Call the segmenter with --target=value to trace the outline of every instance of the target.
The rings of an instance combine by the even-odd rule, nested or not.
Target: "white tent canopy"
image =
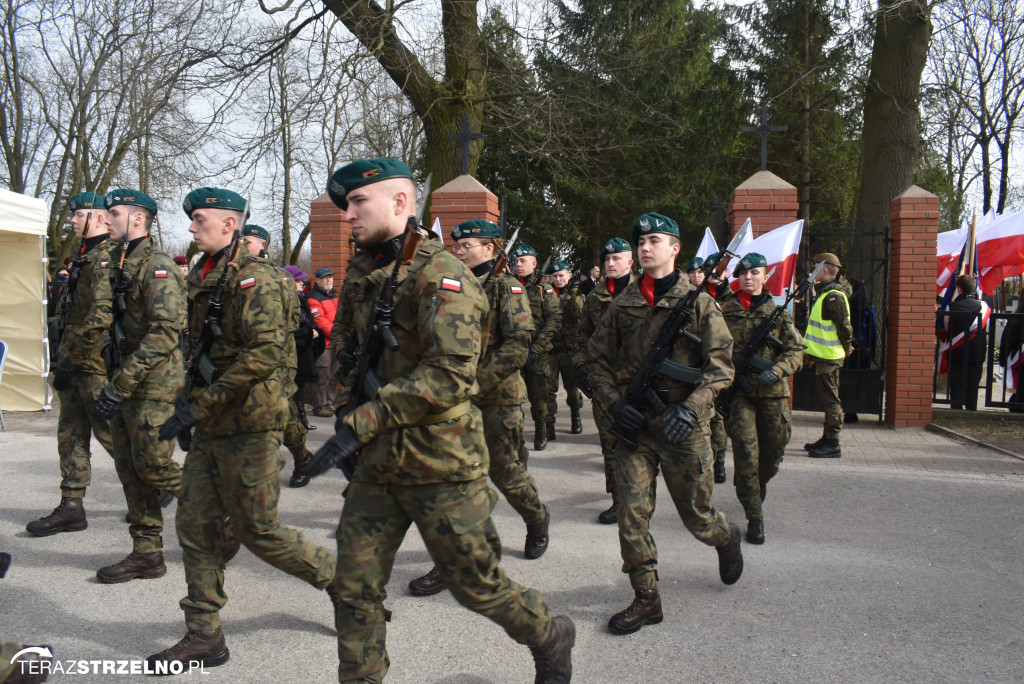
[[[0,294],[0,337],[8,346],[7,357],[0,382],[0,409],[7,411],[35,411],[49,408],[49,392],[46,380],[48,369],[48,347],[46,335],[46,234],[48,211],[45,201],[0,189]]]

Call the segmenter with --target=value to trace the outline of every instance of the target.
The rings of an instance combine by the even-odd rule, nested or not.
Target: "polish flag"
[[[949,352],[964,345],[966,341],[973,339],[979,334],[979,317],[975,317],[966,335],[962,332],[958,333],[953,339],[942,342],[939,349],[936,372],[941,375],[949,373]],[[990,306],[982,300],[980,314],[981,324],[980,328],[982,335],[987,330],[992,310]],[[949,314],[945,314],[944,325],[947,331],[949,326]]]
[[[709,228],[706,227],[703,239],[698,248],[695,256],[703,260],[712,254],[720,251],[714,238]]]
[[[1024,274],[1024,212],[1019,211],[1000,215],[993,221],[978,230],[977,243],[977,272],[980,273],[979,286],[983,293],[991,294],[1004,279]]]
[[[765,288],[775,297],[783,296],[786,289],[792,287],[795,274],[804,221],[801,219],[772,230],[755,239],[740,250],[741,256],[753,252],[760,253],[765,257],[767,264],[766,272],[770,272],[774,267],[775,271]],[[739,281],[733,278],[729,284],[734,291],[739,291]]]
[[[738,256],[730,259],[725,273],[731,274],[739,262],[740,258],[751,250],[748,246],[753,242],[751,218],[747,218],[738,233],[741,237],[735,252]]]
[[[965,220],[965,225],[959,229],[937,234],[937,263],[936,296],[942,296],[950,280],[954,277],[954,273],[967,238],[969,229]]]

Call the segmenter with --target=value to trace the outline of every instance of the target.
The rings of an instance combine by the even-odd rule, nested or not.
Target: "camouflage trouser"
[[[632,587],[638,591],[654,588],[657,578],[657,548],[648,527],[655,504],[656,480],[659,466],[677,510],[685,526],[699,540],[709,545],[720,546],[729,542],[730,534],[725,516],[710,504],[713,483],[712,458],[708,436],[708,424],[696,427],[682,445],[674,447],[644,431],[639,434],[639,447],[634,451],[620,441],[616,448],[616,478],[620,505],[618,516],[620,547],[623,560],[623,571],[629,574]]]
[[[547,422],[554,421],[557,411],[557,401],[558,381],[561,376],[561,382],[567,393],[567,403],[570,408],[579,411],[583,406],[582,393],[578,388],[576,367],[573,361],[573,352],[568,351],[550,352],[549,357],[551,383],[548,389],[548,410],[550,417]]]
[[[305,539],[303,534],[277,521],[277,509],[280,490],[279,475],[283,460],[280,455],[280,432],[262,432],[207,439],[195,435],[183,466],[182,491],[177,509],[176,528],[182,550],[188,593],[180,602],[189,629],[216,629],[219,625],[219,610],[228,601],[224,589],[224,567],[221,555],[223,540],[221,517],[229,514],[241,543],[264,561],[323,590],[335,575],[335,563],[328,550]]]
[[[792,433],[791,418],[787,397],[767,397],[755,398],[737,393],[731,404],[729,419],[727,423],[728,433],[732,440],[735,473],[734,480],[737,496],[743,507],[748,520],[763,518],[760,487],[767,484],[777,473]]]
[[[844,416],[839,397],[839,373],[841,365],[832,362],[817,360],[815,364],[817,394],[825,413],[823,436],[827,439],[838,440],[843,428]]]
[[[599,401],[593,400],[592,405],[593,413],[598,432],[604,464],[606,491],[612,495],[613,501],[618,501],[617,489],[615,479],[615,448],[616,440],[609,432],[615,423]]]
[[[289,398],[289,412],[288,421],[283,434],[283,443],[296,461],[304,459],[308,450],[306,444],[307,429],[299,417],[297,401],[301,400],[300,396],[301,392],[299,392]]]
[[[534,646],[542,644],[550,633],[551,615],[539,592],[511,581],[500,566],[501,544],[490,513],[498,497],[483,478],[470,482],[447,482],[419,485],[379,485],[356,480],[349,484],[337,532],[338,547],[336,587],[342,601],[335,615],[339,649],[339,681],[381,682],[390,666],[385,643],[386,629],[382,605],[396,554],[411,523],[417,526],[435,565],[453,596],[463,605],[497,623],[518,643]]]
[[[114,452],[107,422],[97,420],[93,415],[97,399],[108,382],[104,375],[87,373],[80,371],[73,375],[70,390],[59,392],[60,404],[57,438],[61,476],[61,497],[82,498],[91,482],[90,447],[92,433],[108,453]]]
[[[724,463],[727,437],[727,433],[723,418],[717,412],[713,412],[710,422],[710,430],[711,432],[710,441],[715,463]]]
[[[553,377],[548,354],[544,353],[535,363],[526,366],[521,370],[526,384],[528,398],[530,405],[531,416],[534,422],[543,424],[554,421],[554,414],[550,410],[548,399],[551,385],[557,386],[557,378]]]
[[[542,522],[545,515],[534,478],[529,474],[519,458],[523,440],[524,415],[520,406],[479,406],[484,422],[484,432],[489,458],[489,476],[495,486],[528,525]]]
[[[174,448],[174,441],[161,441],[158,437],[159,427],[174,415],[174,404],[169,401],[127,399],[110,421],[115,468],[122,485],[132,522],[128,529],[133,541],[133,550],[142,554],[162,550],[163,517],[159,499],[161,491],[166,491],[177,497],[181,494],[182,468],[171,458]]]

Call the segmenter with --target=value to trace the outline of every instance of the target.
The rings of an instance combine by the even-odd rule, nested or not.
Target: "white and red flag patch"
[[[510,287],[510,291],[514,294],[522,294],[523,292],[522,286],[514,285]]]
[[[441,289],[447,290],[455,292],[461,292],[462,287],[460,280],[446,277],[442,277]]]
[[[154,277],[159,278],[166,278],[168,272],[165,270],[160,269],[162,270],[158,270],[154,271]]]
[[[257,283],[255,277],[250,277],[240,281],[239,285],[241,289],[245,289],[253,286]]]

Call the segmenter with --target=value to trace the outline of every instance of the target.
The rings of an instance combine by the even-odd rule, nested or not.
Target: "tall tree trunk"
[[[926,0],[880,0],[875,20],[876,26],[869,78],[865,94],[860,177],[861,185],[856,214],[857,225],[867,231],[887,225],[891,201],[911,185],[920,153],[919,113],[918,108],[921,77],[926,62],[931,31],[930,10]]]

